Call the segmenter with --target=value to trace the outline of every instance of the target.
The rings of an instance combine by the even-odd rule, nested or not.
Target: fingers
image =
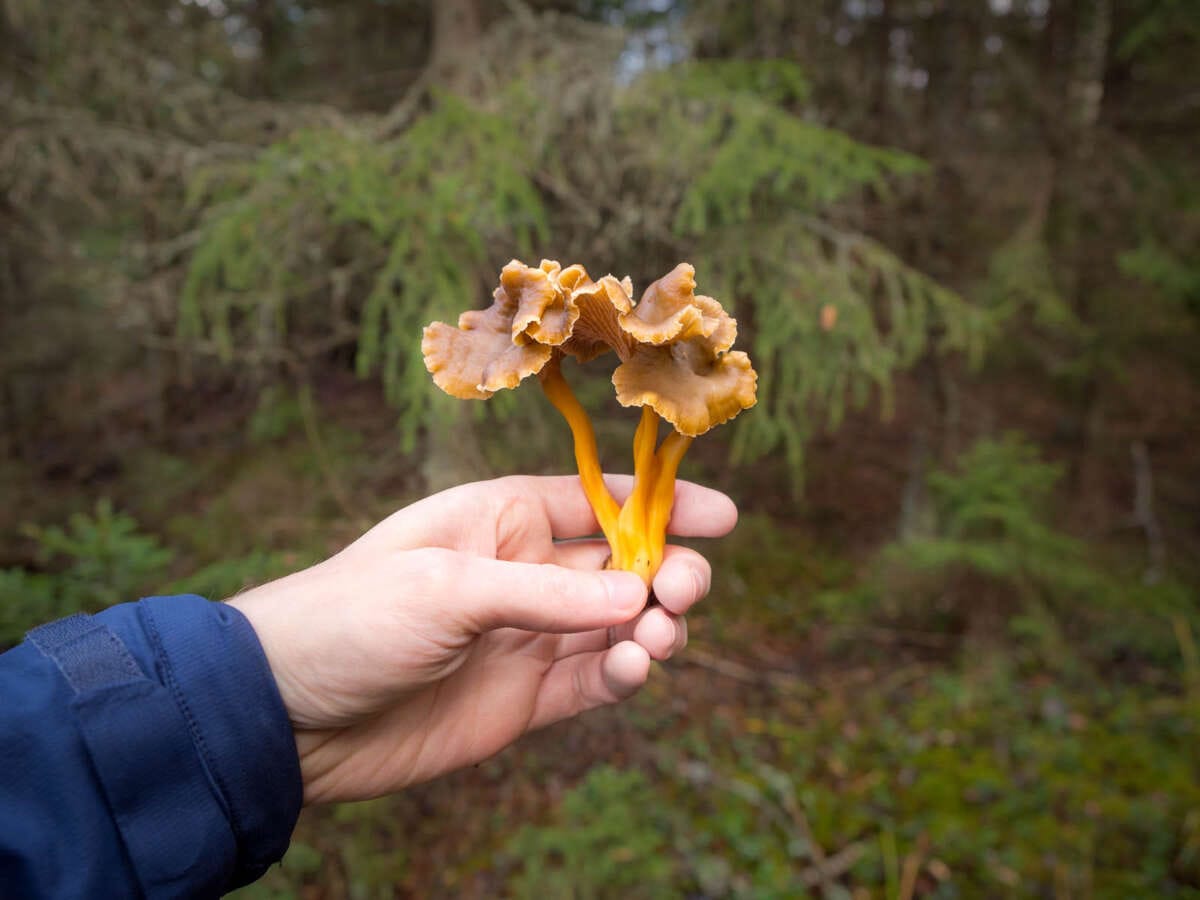
[[[624,641],[606,650],[578,654],[556,661],[546,673],[536,701],[529,728],[537,729],[593,708],[628,698],[644,684],[649,674],[650,657],[644,648],[632,641]]]
[[[500,490],[516,489],[524,495],[538,498],[550,523],[553,536],[562,539],[584,537],[599,532],[599,526],[577,476],[512,476],[470,486],[475,489]],[[702,537],[719,537],[731,531],[737,520],[737,510],[731,499],[721,492],[686,481],[676,483],[673,513],[667,531],[681,536]],[[604,480],[618,503],[623,503],[631,491],[633,478],[626,475],[608,475]]]
[[[666,546],[662,565],[653,582],[655,596],[666,609],[681,616],[707,594],[711,583],[711,566],[703,556],[690,548]],[[610,553],[608,545],[600,540],[562,542],[556,545],[556,560],[562,566],[584,570],[594,570],[602,566]]]
[[[610,644],[631,640],[642,646],[653,660],[665,661],[684,648],[687,642],[687,627],[685,618],[670,613],[661,607],[655,606],[645,610],[632,621],[608,629],[565,635],[560,638],[555,653],[555,659],[562,659],[574,655],[607,649]]]
[[[711,567],[704,557],[689,548],[667,546],[662,566],[654,579],[654,592],[661,605],[644,610],[637,618],[616,628],[617,640],[633,640],[645,648],[654,660],[666,660],[686,646],[687,632],[683,615],[708,593],[711,580]],[[593,571],[602,564],[609,554],[608,545],[603,541],[591,540],[556,544],[556,557],[561,566]],[[576,653],[598,650],[607,646],[607,635],[604,631],[565,636],[559,645],[558,655],[562,657]]]
[[[631,639],[646,650],[652,659],[659,661],[665,661],[685,647],[687,642],[687,628],[685,619],[671,614],[661,607],[653,607],[644,611],[634,622],[619,626],[615,629],[617,640]]]
[[[648,592],[638,576],[618,571],[580,571],[556,565],[500,561],[439,549],[427,549],[410,553],[411,575],[436,604],[475,633],[505,627],[552,633],[569,633],[603,628],[631,620],[645,604]]]
[[[697,602],[707,596],[711,585],[712,569],[706,558],[689,548],[669,546],[665,550],[663,562],[653,581],[654,594],[665,609],[678,615],[683,615]]]

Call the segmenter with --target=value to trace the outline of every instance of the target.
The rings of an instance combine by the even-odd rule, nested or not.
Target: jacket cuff
[[[256,880],[285,853],[302,805],[302,780],[292,727],[262,647],[249,621],[236,608],[192,595],[147,598],[138,604],[141,620],[154,651],[158,678],[169,689],[188,727],[192,743],[236,838],[237,854],[231,888]]]

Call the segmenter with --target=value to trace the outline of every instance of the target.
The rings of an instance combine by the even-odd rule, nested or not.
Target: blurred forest
[[[700,288],[733,310],[761,378],[759,406],[696,443],[683,474],[733,494],[743,518],[731,539],[702,546],[715,566],[714,594],[691,618],[692,645],[629,704],[535,736],[483,766],[387,800],[305,812],[287,858],[245,897],[907,898],[918,897],[1200,897],[1200,68],[1200,4],[1189,0],[177,0],[0,0],[0,647],[40,620],[154,593],[195,592],[217,599],[330,554],[388,511],[450,483],[507,473],[572,471],[569,436],[534,387],[478,405],[446,400],[432,385],[418,354],[422,324],[486,303],[504,262],[548,258],[633,278],[636,292],[682,259],[695,264]],[[627,472],[633,424],[599,370],[570,374],[596,421],[606,468]]]

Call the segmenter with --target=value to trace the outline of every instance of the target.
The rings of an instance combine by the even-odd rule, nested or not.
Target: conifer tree
[[[850,228],[839,210],[867,192],[885,193],[894,179],[922,171],[922,162],[906,154],[861,144],[814,121],[807,80],[794,64],[778,60],[697,60],[631,69],[620,32],[564,16],[526,12],[494,25],[479,46],[474,73],[457,73],[465,94],[419,85],[403,128],[368,115],[288,135],[250,163],[218,164],[192,183],[191,199],[206,211],[181,297],[180,328],[189,339],[211,341],[227,360],[247,351],[268,358],[306,335],[355,333],[359,373],[378,371],[410,439],[430,418],[432,397],[415,347],[422,323],[461,308],[464,297],[483,302],[500,265],[512,256],[582,260],[595,270],[632,274],[641,286],[682,258],[695,263],[705,288],[732,305],[751,324],[743,338],[763,371],[761,407],[736,436],[736,449],[743,460],[781,449],[799,477],[805,443],[824,420],[836,424],[847,403],[861,404],[878,390],[886,403],[893,375],[930,349],[980,352],[983,318],[957,295],[914,270],[878,242]]]

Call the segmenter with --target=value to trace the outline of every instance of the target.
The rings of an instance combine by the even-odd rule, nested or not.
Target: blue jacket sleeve
[[[283,855],[300,810],[303,789],[291,726],[260,644],[248,621],[234,608],[192,596],[152,598],[111,608],[94,616],[77,615],[33,630],[22,644],[0,656],[0,895],[28,898],[161,897],[213,897],[254,880]]]

